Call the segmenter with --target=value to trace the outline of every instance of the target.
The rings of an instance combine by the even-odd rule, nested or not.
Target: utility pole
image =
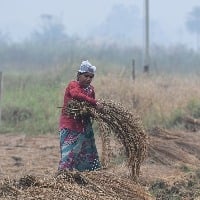
[[[144,33],[145,37],[144,37],[145,39],[144,55],[145,53],[144,58],[144,72],[147,73],[149,72],[150,59],[149,50],[149,0],[144,0],[145,2],[145,10],[144,8],[145,12],[145,29]]]

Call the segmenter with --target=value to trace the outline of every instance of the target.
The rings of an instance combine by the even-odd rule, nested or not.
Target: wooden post
[[[1,114],[2,108],[1,110],[2,100],[2,91],[3,85],[2,87],[3,83],[3,79],[2,72],[0,72],[0,126],[1,124],[1,116],[2,112]]]
[[[135,80],[135,60],[133,58],[132,63],[132,79]]]

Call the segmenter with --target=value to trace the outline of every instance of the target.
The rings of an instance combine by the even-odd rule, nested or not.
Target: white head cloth
[[[82,62],[78,71],[78,72],[85,73],[87,72],[90,73],[94,74],[96,70],[96,67],[91,65],[91,62],[90,64],[88,60],[84,61],[82,61]]]

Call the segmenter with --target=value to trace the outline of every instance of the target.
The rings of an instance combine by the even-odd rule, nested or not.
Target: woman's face
[[[81,86],[85,88],[89,86],[94,76],[94,74],[87,72],[82,74],[81,73],[78,77],[78,80]]]

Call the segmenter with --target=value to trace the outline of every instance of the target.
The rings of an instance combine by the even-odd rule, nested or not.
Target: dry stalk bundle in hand
[[[146,155],[147,149],[147,136],[144,130],[144,128],[140,119],[136,114],[129,111],[122,105],[116,103],[112,101],[101,100],[102,105],[103,103],[103,108],[97,111],[96,107],[92,106],[88,103],[83,101],[82,102],[75,100],[71,100],[68,104],[65,110],[67,114],[72,116],[77,119],[84,120],[84,116],[85,117],[91,116],[100,126],[102,130],[106,130],[107,134],[114,133],[115,135],[124,146],[126,155],[128,159],[128,166],[130,167],[132,176],[136,181],[139,174],[140,166]]]

